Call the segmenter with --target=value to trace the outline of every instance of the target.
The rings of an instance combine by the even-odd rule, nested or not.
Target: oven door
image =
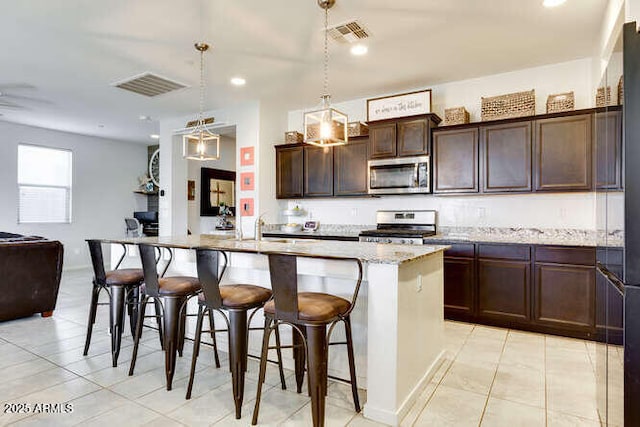
[[[369,194],[392,194],[429,193],[429,156],[421,156],[419,157],[372,160],[368,161],[368,190]]]

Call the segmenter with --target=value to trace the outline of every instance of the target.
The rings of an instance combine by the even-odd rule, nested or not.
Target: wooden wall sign
[[[422,114],[428,114],[432,112],[432,108],[431,89],[426,90],[396,95],[371,99],[367,99],[367,121],[372,121],[411,116]]]

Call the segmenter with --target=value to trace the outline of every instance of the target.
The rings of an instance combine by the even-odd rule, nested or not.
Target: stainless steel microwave
[[[368,161],[368,194],[399,194],[430,193],[430,177],[429,156],[420,156],[418,157],[407,157],[387,159],[371,160]]]

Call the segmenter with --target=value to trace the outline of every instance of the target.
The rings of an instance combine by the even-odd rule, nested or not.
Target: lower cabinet
[[[485,244],[454,244],[443,242],[453,247],[444,254],[444,312],[447,319],[472,322],[587,339],[599,339],[596,335],[596,289],[595,248],[584,247],[545,246]],[[467,247],[464,252],[460,250],[461,245]]]

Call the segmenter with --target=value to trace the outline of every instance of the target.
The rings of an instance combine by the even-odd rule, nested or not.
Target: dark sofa
[[[63,245],[57,241],[52,241],[39,237],[0,232],[0,321],[29,316],[40,312],[44,318],[50,316],[55,308],[61,276],[63,260]]]

